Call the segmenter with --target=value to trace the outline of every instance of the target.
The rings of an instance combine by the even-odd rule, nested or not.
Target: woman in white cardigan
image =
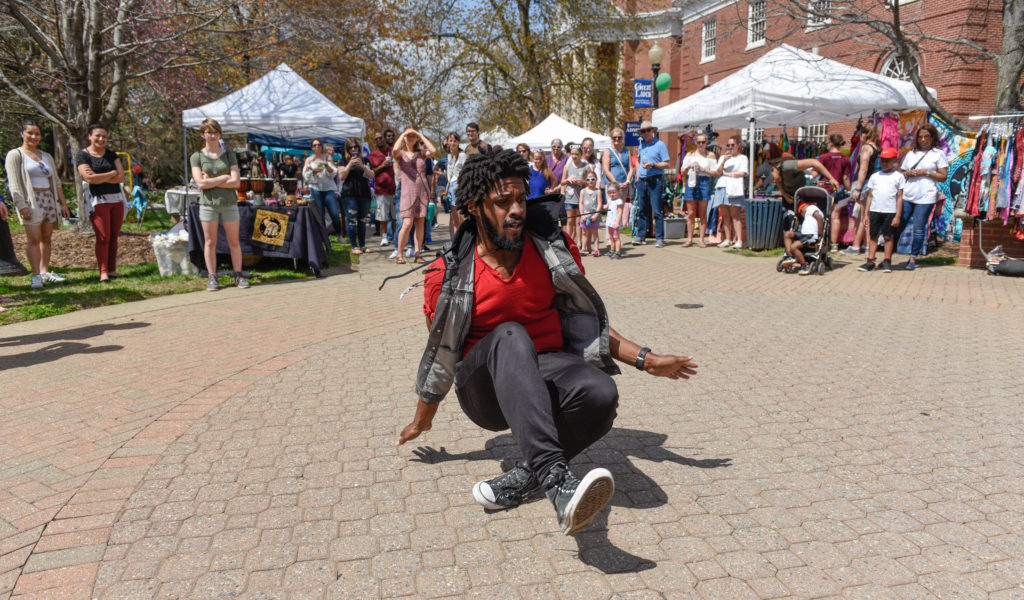
[[[31,288],[40,289],[46,283],[55,283],[64,281],[63,277],[49,271],[52,232],[60,227],[61,217],[68,218],[70,214],[57,176],[53,156],[37,148],[42,136],[40,125],[31,121],[25,121],[21,127],[22,147],[11,150],[6,156],[5,165],[10,193],[27,236],[27,254],[32,270]]]

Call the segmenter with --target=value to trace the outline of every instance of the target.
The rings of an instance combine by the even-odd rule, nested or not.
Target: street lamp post
[[[660,69],[661,62],[663,58],[663,52],[659,45],[656,43],[649,49],[648,54],[649,61],[653,72],[654,82],[652,93],[652,100],[653,108],[659,108],[659,93],[657,87],[657,80]]]

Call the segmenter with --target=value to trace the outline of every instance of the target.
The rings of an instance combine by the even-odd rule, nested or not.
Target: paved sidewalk
[[[604,296],[617,330],[657,350],[693,354],[701,367],[699,376],[681,384],[623,369],[619,418],[612,432],[573,463],[578,472],[599,464],[615,474],[617,494],[590,529],[570,539],[559,534],[550,505],[542,500],[505,513],[486,514],[468,493],[474,481],[497,473],[518,455],[511,436],[479,430],[462,415],[453,397],[444,402],[431,432],[399,449],[393,443],[413,411],[412,378],[425,340],[421,287],[398,300],[413,276],[376,291],[382,277],[400,271],[379,252],[363,258],[361,271],[312,280],[155,299],[0,327],[0,598],[366,598],[389,597],[585,598],[812,598],[1024,598],[1024,416],[1015,364],[1023,354],[1024,283],[955,267],[865,274],[848,265],[819,278],[777,274],[773,261],[674,245],[635,248],[624,261],[585,258],[588,273]]]

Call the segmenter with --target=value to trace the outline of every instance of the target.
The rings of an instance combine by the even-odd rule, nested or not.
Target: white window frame
[[[748,32],[747,45],[746,49],[751,49],[760,47],[766,45],[767,21],[767,0],[748,0]],[[760,7],[760,16],[755,15],[755,5]],[[760,34],[759,39],[755,39],[755,32]]]
[[[764,137],[764,128],[756,127],[754,129],[754,144],[762,144]],[[749,143],[748,135],[749,133],[749,128],[745,127],[741,131],[742,138],[745,142]]]
[[[716,56],[717,44],[717,21],[716,17],[708,17],[702,24],[701,51],[701,59],[700,64],[714,60]],[[708,53],[709,48],[712,51]]]
[[[828,136],[828,123],[820,123],[799,127],[797,137],[798,140],[824,141]]]
[[[807,20],[807,30],[813,30],[828,25],[832,23],[832,18],[827,18],[821,19],[810,11],[831,13],[833,6],[833,0],[809,0],[809,10]]]

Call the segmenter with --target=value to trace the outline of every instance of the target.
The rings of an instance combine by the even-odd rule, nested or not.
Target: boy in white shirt
[[[784,242],[787,254],[782,263],[784,267],[798,263],[802,266],[798,274],[802,276],[811,274],[811,269],[803,254],[802,249],[815,243],[819,240],[823,232],[824,224],[824,218],[821,209],[813,203],[803,202],[797,208],[797,215],[803,218],[799,233],[791,230],[784,233]]]
[[[868,257],[866,262],[857,270],[865,272],[874,270],[879,234],[884,237],[884,259],[881,264],[881,272],[890,273],[895,233],[900,223],[903,201],[903,192],[906,182],[904,175],[896,170],[898,159],[898,151],[894,148],[884,148],[880,154],[882,161],[881,170],[873,173],[864,187],[867,191],[866,208],[869,214]]]
[[[621,249],[620,230],[622,226],[625,215],[623,208],[623,200],[619,195],[620,189],[618,183],[613,181],[607,184],[605,189],[607,198],[606,206],[607,210],[606,231],[606,237],[610,248],[608,254],[611,259],[621,259]]]

